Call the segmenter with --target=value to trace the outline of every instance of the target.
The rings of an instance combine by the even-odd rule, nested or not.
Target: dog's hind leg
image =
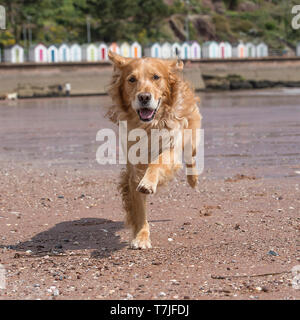
[[[149,225],[147,221],[146,210],[146,195],[137,191],[136,189],[138,184],[130,173],[127,171],[122,173],[122,178],[120,186],[121,188],[123,204],[126,211],[126,224],[132,229],[133,235],[133,239],[131,243],[131,247],[135,249],[142,249],[151,248]]]

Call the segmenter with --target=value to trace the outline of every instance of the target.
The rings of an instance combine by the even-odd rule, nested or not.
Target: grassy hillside
[[[10,45],[16,42],[27,44],[31,34],[32,42],[59,43],[66,41],[83,43],[87,41],[87,19],[91,26],[92,41],[130,41],[137,40],[143,44],[156,41],[183,41],[187,39],[200,41],[211,40],[226,40],[233,42],[239,40],[250,41],[254,40],[258,41],[263,40],[272,48],[277,49],[287,47],[293,48],[300,39],[300,30],[296,31],[291,29],[291,7],[296,4],[299,0],[178,0],[43,0],[39,1],[29,0],[0,0],[0,4],[4,5],[7,10],[8,27],[6,31],[0,31],[0,45]]]

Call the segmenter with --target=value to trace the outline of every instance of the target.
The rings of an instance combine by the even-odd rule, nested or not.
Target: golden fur
[[[176,129],[182,130],[186,128],[193,130],[193,157],[195,153],[195,132],[201,125],[201,117],[197,104],[198,99],[187,83],[182,79],[180,72],[183,67],[182,62],[148,58],[135,59],[125,58],[109,51],[109,57],[114,65],[114,71],[109,93],[114,103],[109,113],[111,120],[115,122],[127,120],[128,132],[133,129],[141,128],[147,131],[149,141],[150,129],[165,129],[169,130]],[[159,163],[140,164],[134,165],[128,163],[121,177],[120,189],[126,214],[127,225],[131,227],[133,232],[133,239],[130,245],[134,248],[151,248],[149,227],[146,215],[146,195],[156,192],[157,187],[171,180],[176,172],[181,166],[173,161],[169,164],[162,163],[163,151],[159,155]],[[137,112],[132,106],[139,93],[150,93],[160,106],[152,121],[142,122]],[[198,181],[198,175],[187,175],[188,183],[194,188]],[[174,159],[174,147],[168,151],[171,159]],[[191,160],[189,167],[193,169],[195,165]],[[129,149],[132,143],[128,143]]]

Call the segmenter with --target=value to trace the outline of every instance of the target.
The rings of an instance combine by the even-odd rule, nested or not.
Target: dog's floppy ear
[[[129,63],[132,59],[130,58],[126,58],[111,51],[109,51],[108,54],[109,59],[112,61],[115,66],[115,67],[120,68],[123,66],[124,66]]]
[[[184,65],[182,61],[181,60],[177,60],[177,59],[175,60],[171,60],[170,62],[170,66],[173,71],[179,71],[183,70]]]

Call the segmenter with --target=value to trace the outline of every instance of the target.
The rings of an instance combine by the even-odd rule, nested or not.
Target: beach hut
[[[296,55],[299,56],[300,56],[300,42],[299,42],[296,47]]]
[[[268,55],[268,46],[264,43],[263,42],[259,44],[256,47],[256,57],[267,57]]]
[[[183,44],[182,42],[180,53],[180,58],[183,59],[190,59],[191,57],[190,49],[191,49],[189,44],[188,42],[184,42]]]
[[[131,57],[134,58],[141,58],[142,56],[142,49],[141,45],[137,42],[135,42],[131,44]]]
[[[249,42],[247,43],[246,44],[246,57],[251,58],[255,58],[256,56],[256,48],[254,44],[250,42]]]
[[[81,46],[82,50],[82,60],[85,61],[91,62],[95,62],[99,60],[98,57],[98,50],[95,44],[85,44]]]
[[[120,48],[118,44],[115,42],[114,42],[110,44],[109,49],[111,51],[118,54],[122,54],[120,52]]]
[[[40,63],[46,63],[48,60],[47,48],[44,44],[40,43],[41,44],[34,45],[30,47],[29,52],[29,61]]]
[[[159,43],[155,43],[151,45],[146,48],[145,49],[145,56],[156,58],[161,58],[161,45]]]
[[[59,61],[58,56],[58,48],[54,45],[50,45],[47,50],[47,54],[48,60],[46,60],[50,63],[57,63]]]
[[[99,60],[102,61],[108,60],[108,49],[107,45],[103,42],[99,44],[98,48],[99,56]]]
[[[178,58],[180,57],[181,49],[181,45],[177,42],[176,42],[171,45],[172,49],[172,57],[174,58],[178,57]]]
[[[225,59],[233,57],[232,56],[232,47],[230,43],[226,42],[221,42],[219,45],[219,58]]]
[[[219,46],[217,42],[213,41],[207,41],[209,42],[205,42],[202,46],[202,57],[205,58],[211,58],[215,59],[216,58],[220,58],[219,53]]]
[[[24,51],[23,47],[17,44],[13,45],[13,46],[5,48],[4,53],[4,60],[5,62],[16,63],[23,63],[24,61]],[[0,60],[1,62],[1,58]]]
[[[190,58],[193,59],[200,59],[201,57],[201,47],[199,43],[195,41],[192,41],[190,44]]]
[[[59,62],[69,62],[70,60],[70,47],[66,44],[64,43],[60,45],[58,49],[58,58]]]
[[[75,43],[70,46],[70,61],[75,62],[81,62],[82,60],[82,51],[81,46]]]
[[[120,47],[120,54],[124,57],[130,57],[131,53],[131,48],[128,42],[125,42],[121,44]]]
[[[239,42],[239,43],[233,46],[233,57],[238,58],[246,58],[247,56],[247,52],[245,44],[243,42]]]
[[[161,49],[161,57],[164,59],[170,59],[172,56],[172,47],[170,43],[168,42],[166,42],[162,44]]]

